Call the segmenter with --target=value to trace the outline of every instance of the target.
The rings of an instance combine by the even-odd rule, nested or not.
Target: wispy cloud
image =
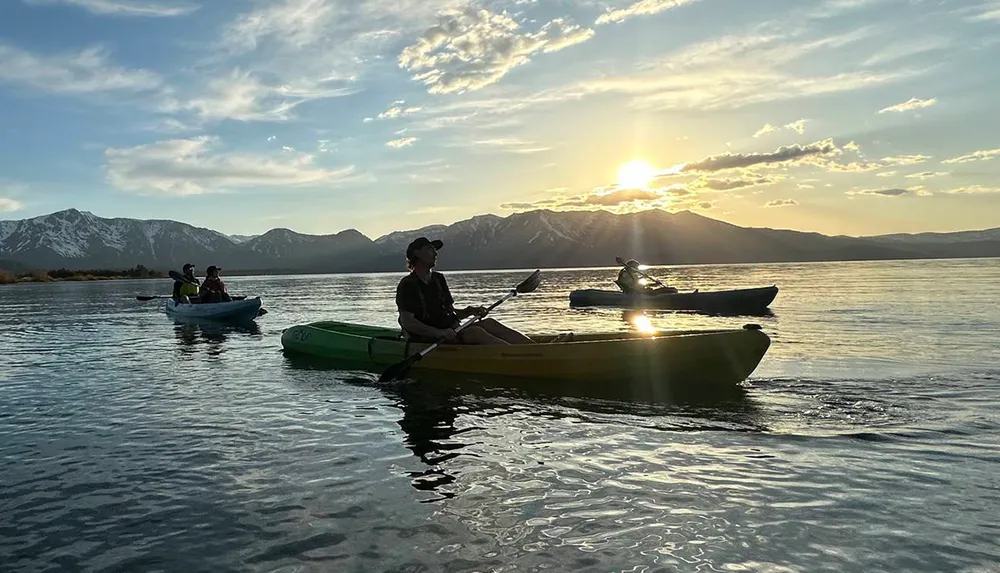
[[[375,119],[384,120],[397,118],[412,114],[421,111],[422,108],[414,106],[408,107],[404,107],[400,104],[406,103],[401,101],[395,104],[391,107],[377,115]]]
[[[872,31],[861,29],[842,34],[806,41],[799,36],[802,32],[777,32],[725,37],[685,47],[665,57],[642,63],[634,74],[583,81],[575,88],[586,93],[619,93],[631,96],[630,105],[639,109],[662,110],[711,110],[741,108],[749,105],[860,90],[911,78],[921,74],[923,70],[900,68],[889,71],[861,70],[849,66],[823,75],[808,75],[801,71],[801,61],[808,56],[837,49],[865,38]]]
[[[23,208],[23,204],[16,200],[8,198],[0,197],[0,213],[16,212]]]
[[[809,120],[805,119],[801,119],[784,125],[784,129],[793,131],[800,135],[803,135],[805,130],[805,125]],[[755,133],[754,132],[753,138],[758,138],[762,136],[778,132],[780,129],[770,124],[766,124]]]
[[[941,161],[945,164],[956,164],[990,160],[1000,155],[1000,148],[995,149],[983,150],[978,150],[966,155],[965,155]]]
[[[912,98],[907,101],[884,108],[878,111],[879,114],[890,113],[894,112],[898,113],[916,110],[930,107],[936,104],[937,100],[934,98],[926,99]]]
[[[597,25],[619,22],[635,16],[653,15],[694,2],[696,0],[639,0],[624,8],[618,9],[610,9],[596,19]]]
[[[90,47],[79,52],[48,55],[39,55],[0,42],[0,82],[13,84],[44,92],[62,94],[138,93],[157,91],[163,87],[163,79],[157,74],[148,70],[124,68],[111,63],[108,50],[101,47]]]
[[[805,125],[809,120],[805,119],[801,119],[794,122],[789,123],[784,126],[787,129],[794,131],[800,135],[803,135],[805,130]]]
[[[994,194],[1000,193],[1000,187],[987,186],[981,185],[972,185],[951,189],[945,192],[950,194],[969,195]]]
[[[730,169],[737,169],[760,165],[764,165],[793,162],[814,156],[833,155],[839,153],[840,149],[835,145],[832,139],[828,139],[805,145],[798,144],[780,147],[775,152],[759,153],[727,153],[709,157],[700,161],[683,165],[677,172],[712,172]]]
[[[950,174],[950,172],[933,172],[927,171],[925,172],[915,173],[906,175],[906,178],[924,180],[946,176]]]
[[[690,189],[706,189],[718,191],[725,191],[748,187],[770,185],[782,181],[785,177],[778,175],[761,175],[753,173],[743,173],[739,177],[727,178],[700,178],[686,185]]]
[[[763,206],[768,208],[789,206],[793,206],[799,203],[793,199],[782,199],[780,200],[774,200],[766,202]]]
[[[310,82],[300,85],[286,83],[280,84],[265,83],[249,72],[235,70],[227,76],[209,80],[204,93],[179,105],[183,108],[194,111],[201,119],[212,120],[230,119],[244,121],[280,121],[290,119],[292,110],[308,101],[351,95],[359,90],[356,86],[339,82],[314,83]]]
[[[493,149],[509,153],[524,154],[531,154],[550,150],[550,147],[542,146],[535,142],[514,137],[496,137],[494,138],[475,139],[468,143],[462,142],[455,144],[455,146],[462,147],[482,148]]]
[[[386,142],[386,146],[393,148],[400,148],[410,146],[418,140],[418,137],[405,137],[392,140]]]
[[[108,181],[118,189],[142,193],[147,192],[171,195],[192,195],[264,186],[295,186],[312,185],[345,179],[354,172],[353,166],[332,170],[316,166],[312,155],[301,153],[284,153],[274,156],[257,154],[216,152],[212,149],[219,141],[215,138],[205,136],[186,139],[175,139],[127,148],[109,148],[105,150]]]
[[[173,17],[186,15],[198,10],[198,5],[182,1],[166,2],[156,2],[140,0],[23,0],[29,5],[45,5],[62,4],[80,7],[96,14],[118,16],[151,17]]]
[[[754,138],[758,138],[765,135],[777,132],[779,130],[770,124],[766,124],[755,132],[753,136]]]
[[[869,189],[855,190],[849,191],[845,194],[856,196],[871,196],[891,198],[914,196],[930,196],[932,193],[919,186],[911,189],[901,188]]]
[[[398,60],[400,66],[413,74],[413,79],[426,85],[430,93],[460,93],[477,90],[497,82],[513,69],[530,61],[531,57],[539,53],[554,52],[585,41],[594,35],[594,31],[572,23],[564,19],[555,19],[545,24],[536,32],[521,32],[519,23],[506,13],[495,13],[485,9],[467,9],[446,14],[438,24],[428,29],[416,43],[404,48]]]
[[[887,165],[903,166],[919,164],[928,161],[932,157],[925,155],[914,154],[910,155],[900,155],[883,157],[880,161]]]

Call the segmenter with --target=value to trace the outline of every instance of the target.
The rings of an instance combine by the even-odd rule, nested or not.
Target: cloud
[[[945,192],[951,194],[977,195],[986,194],[995,194],[1000,193],[1000,187],[991,187],[980,185],[973,185],[952,189]]]
[[[616,9],[610,9],[596,19],[596,25],[621,22],[633,16],[653,15],[659,13],[691,3],[695,0],[639,0],[626,8]]]
[[[877,173],[876,176],[881,177],[890,177],[895,176],[898,172],[894,170],[889,170],[891,171],[880,172],[882,173]]]
[[[597,193],[586,196],[583,201],[587,204],[594,205],[611,206],[634,201],[653,201],[661,199],[664,195],[660,192],[655,190],[625,189],[617,189],[607,192]]]
[[[875,196],[892,198],[908,196],[928,196],[932,194],[921,187],[917,186],[912,189],[897,188],[852,190],[845,194],[850,195]]]
[[[418,137],[414,137],[406,137],[400,138],[386,142],[386,146],[393,148],[400,148],[410,146],[415,142],[418,141]]]
[[[148,17],[171,17],[187,15],[197,10],[198,6],[194,4],[185,2],[154,2],[139,0],[24,0],[31,5],[43,5],[62,4],[81,7],[93,13],[102,15]]]
[[[462,93],[477,90],[497,82],[514,68],[529,62],[532,55],[557,51],[588,40],[594,33],[592,29],[583,28],[564,19],[551,20],[534,33],[521,32],[519,23],[505,13],[499,14],[483,9],[467,8],[461,11],[454,11],[443,16],[437,25],[430,27],[416,42],[403,50],[398,59],[399,66],[413,74],[413,79],[428,86],[428,91],[435,94]]]
[[[383,112],[379,113],[375,118],[380,120],[389,119],[393,119],[421,111],[422,108],[418,107],[402,107],[396,104],[401,104],[405,102],[395,102],[392,107]]]
[[[786,129],[794,131],[800,135],[803,135],[805,130],[805,123],[810,120],[805,119],[801,119],[794,122],[789,123],[782,126]],[[780,130],[771,124],[766,124],[753,135],[754,138],[758,138],[764,135],[775,133]]]
[[[687,185],[689,189],[707,189],[719,191],[731,190],[741,188],[774,184],[783,179],[783,176],[773,175],[759,175],[751,173],[747,173],[735,178],[720,178],[716,179],[708,178],[701,178]]]
[[[780,147],[776,151],[768,153],[727,153],[709,157],[703,160],[685,165],[680,168],[679,172],[714,172],[723,170],[744,168],[759,165],[793,162],[813,156],[833,155],[841,152],[831,138],[805,145],[798,144]]]
[[[911,178],[923,180],[939,177],[945,176],[950,174],[950,172],[931,172],[923,172],[906,175],[906,178]]]
[[[114,65],[110,61],[109,52],[101,47],[89,47],[79,52],[48,55],[37,55],[0,42],[0,81],[44,92],[61,94],[144,93],[159,91],[163,86],[163,80],[156,73],[141,69],[130,69]]]
[[[350,85],[320,84],[306,83],[299,85],[286,83],[280,84],[267,84],[249,72],[235,70],[227,76],[213,79],[208,82],[206,93],[180,104],[180,108],[194,111],[201,119],[216,120],[228,119],[242,121],[283,121],[292,117],[292,111],[299,105],[314,100],[346,96],[357,92],[357,88]]]
[[[918,154],[914,155],[903,155],[883,157],[880,161],[885,164],[903,166],[920,164],[932,158],[931,156],[921,155]]]
[[[1000,148],[995,149],[983,150],[978,150],[966,155],[961,156],[941,161],[945,164],[956,164],[990,160],[1000,155]]]
[[[0,213],[6,213],[18,211],[23,208],[23,204],[16,200],[8,198],[0,197]]]
[[[251,154],[214,152],[212,148],[219,142],[216,138],[204,136],[187,139],[173,139],[127,148],[109,148],[105,150],[108,181],[118,189],[136,192],[150,192],[171,195],[191,195],[262,186],[292,186],[313,185],[342,180],[353,173],[353,166],[332,170],[316,166],[312,155],[300,153],[283,153],[278,156]]]
[[[899,113],[909,111],[930,107],[936,104],[937,100],[933,98],[927,99],[911,98],[905,102],[893,105],[882,109],[878,111],[878,114],[893,112]]]
[[[792,199],[783,199],[779,200],[774,200],[766,202],[763,206],[769,208],[774,207],[793,206],[798,204],[798,202]]]
[[[467,143],[459,143],[454,145],[458,147],[490,148],[505,152],[519,154],[530,154],[542,152],[550,150],[550,147],[541,146],[533,141],[524,140],[514,137],[498,137],[494,138],[477,139]]]
[[[993,2],[985,3],[981,6],[977,8],[979,12],[970,18],[973,21],[983,22],[988,21],[993,21],[1000,22],[1000,4],[994,0]]]
[[[634,73],[588,80],[579,83],[573,88],[586,94],[618,93],[630,96],[629,106],[644,110],[706,110],[735,109],[756,104],[860,90],[915,77],[925,71],[900,67],[888,71],[860,70],[855,66],[848,66],[843,58],[834,60],[844,66],[842,70],[832,69],[827,74],[809,75],[801,71],[810,69],[809,62],[802,62],[809,56],[846,46],[872,35],[873,31],[864,28],[846,33],[813,40],[802,40],[803,29],[790,25],[790,30],[779,28],[772,32],[727,36],[682,48],[668,55],[640,62]]]
[[[776,132],[778,130],[770,124],[766,124],[755,133],[754,133],[753,137],[758,138],[765,135]]]
[[[803,135],[805,130],[805,123],[810,120],[805,119],[801,119],[785,125],[784,127],[793,131],[794,131],[800,135]]]

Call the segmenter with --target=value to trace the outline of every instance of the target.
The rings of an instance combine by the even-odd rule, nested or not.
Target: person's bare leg
[[[478,326],[491,335],[505,341],[510,344],[531,344],[535,342],[525,335],[490,318],[486,318],[476,324]]]
[[[493,335],[478,325],[474,325],[466,328],[459,333],[460,338],[463,343],[473,345],[506,345],[510,343]]]

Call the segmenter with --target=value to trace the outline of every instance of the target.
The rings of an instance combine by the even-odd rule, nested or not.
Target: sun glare
[[[640,332],[646,334],[654,334],[658,331],[653,325],[649,317],[643,315],[639,315],[632,318],[631,321],[634,327]]]
[[[617,176],[617,182],[619,187],[625,189],[646,189],[655,177],[656,173],[655,168],[645,161],[639,160],[635,160],[624,164],[618,169]]]

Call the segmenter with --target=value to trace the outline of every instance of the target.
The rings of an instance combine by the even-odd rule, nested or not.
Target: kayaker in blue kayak
[[[453,299],[444,276],[433,270],[437,260],[437,251],[442,248],[444,242],[420,237],[410,243],[405,252],[410,273],[399,282],[396,292],[396,303],[399,314],[398,321],[411,340],[417,342],[432,342],[443,341],[449,343],[474,344],[521,344],[534,343],[530,338],[490,318],[486,318],[456,333],[454,329],[467,317],[485,314],[485,309],[480,306],[469,306],[462,309],[455,308]]]
[[[659,283],[658,287],[651,287],[649,283],[651,282],[644,273],[641,272],[639,263],[634,259],[629,259],[625,264],[618,276],[615,282],[625,294],[639,294],[646,295],[666,293],[676,293],[678,289]]]
[[[233,300],[228,293],[225,284],[220,277],[221,268],[211,264],[206,270],[206,279],[201,285],[199,292],[199,301],[206,303],[229,302]]]
[[[182,268],[182,273],[185,281],[174,280],[172,299],[179,303],[192,303],[191,297],[197,297],[199,294],[200,281],[194,275],[194,264],[187,263]]]

